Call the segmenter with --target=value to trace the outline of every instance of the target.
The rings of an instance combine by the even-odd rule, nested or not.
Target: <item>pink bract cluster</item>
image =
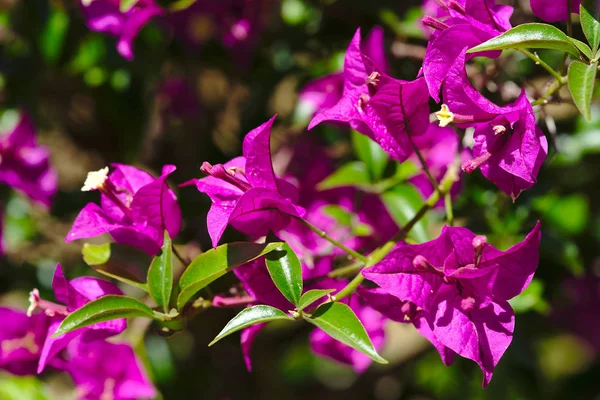
[[[380,195],[348,184],[324,189],[319,185],[335,172],[334,163],[319,139],[306,132],[295,144],[284,163],[275,167],[270,141],[275,115],[244,136],[242,155],[222,164],[202,163],[203,177],[183,183],[208,196],[212,204],[207,214],[207,231],[216,249],[229,225],[253,240],[285,241],[300,258],[305,290],[329,289],[333,296],[347,288],[348,280],[330,275],[349,254],[370,254],[392,240],[388,253],[360,270],[358,277],[367,279],[355,287],[356,295],[342,299],[361,321],[376,350],[384,348],[386,320],[410,324],[437,349],[444,364],[451,365],[456,354],[476,362],[483,372],[483,387],[490,382],[494,369],[513,339],[515,315],[508,301],[527,289],[538,266],[541,230],[539,221],[524,239],[504,252],[487,243],[487,238],[462,227],[444,226],[436,239],[418,244],[397,238],[398,228]],[[346,51],[343,70],[308,83],[299,94],[300,102],[312,117],[307,130],[327,123],[354,130],[374,141],[397,166],[404,162],[423,165],[407,179],[425,198],[435,194],[453,164],[469,175],[476,170],[515,201],[521,193],[534,185],[549,148],[524,89],[510,104],[496,105],[475,89],[467,73],[467,64],[473,57],[499,57],[498,51],[469,54],[467,50],[509,30],[512,7],[485,0],[427,0],[423,25],[430,35],[421,70],[411,81],[394,78],[385,55],[383,30],[376,26],[363,41],[358,28]],[[98,322],[54,338],[54,334],[65,318],[100,297],[124,295],[115,284],[88,276],[67,280],[58,264],[52,286],[57,303],[44,300],[37,290],[32,291],[28,313],[0,307],[7,328],[0,330],[0,367],[18,375],[41,373],[47,367],[70,373],[81,399],[135,399],[155,396],[156,391],[129,345],[107,340],[127,329],[125,319]],[[140,249],[151,257],[160,254],[166,236],[177,238],[183,223],[177,197],[166,181],[177,167],[165,164],[158,178],[130,165],[116,164],[89,174],[82,191],[99,191],[100,203],[90,202],[79,212],[66,238],[66,242],[108,234],[114,242]],[[118,36],[117,50],[124,58],[133,59],[132,41],[150,18],[161,18],[188,46],[199,47],[215,36],[236,55],[246,60],[260,30],[260,14],[250,1],[198,1],[184,11],[166,11],[151,0],[141,0],[125,11],[117,0],[81,0],[81,8],[90,29]],[[49,165],[47,150],[35,143],[31,121],[24,114],[13,132],[0,140],[0,180],[47,206],[56,189],[56,175]],[[266,305],[288,312],[296,307],[276,287],[263,256],[233,270],[244,288],[214,295],[211,306]],[[352,366],[359,373],[371,365],[370,357],[315,328],[309,335],[313,352]],[[533,12],[550,22],[564,19],[569,11],[540,0],[531,0]],[[258,324],[242,329],[241,345],[246,366],[251,369],[251,346],[265,324]],[[184,97],[186,85],[176,80],[162,87],[165,96]],[[456,130],[473,132],[472,149],[464,146]],[[463,184],[458,175],[447,196],[457,197]],[[331,212],[332,208],[351,222],[343,225]],[[443,199],[435,199],[430,208],[443,204]],[[436,102],[435,122],[429,106]]]

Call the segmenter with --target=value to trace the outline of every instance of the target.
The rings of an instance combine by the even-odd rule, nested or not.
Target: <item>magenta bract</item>
[[[131,61],[134,57],[133,50],[133,43],[139,32],[153,17],[163,14],[164,11],[152,0],[138,0],[133,7],[124,13],[120,11],[120,2],[115,0],[80,0],[86,24],[90,30],[107,33],[118,38],[117,51],[125,58]]]
[[[298,196],[297,189],[289,183],[278,178],[273,171],[270,147],[270,133],[275,116],[247,134],[243,143],[243,157],[238,157],[225,164],[212,165],[204,163],[201,170],[209,176],[191,181],[183,185],[195,184],[196,188],[210,197],[212,204],[207,216],[207,225],[213,246],[216,247],[228,224],[246,234],[256,237],[264,236],[270,231],[276,232],[287,226],[293,217],[302,217],[305,211],[302,207],[295,205]]]
[[[478,363],[484,374],[483,387],[489,383],[495,366],[511,342],[514,328],[514,313],[507,301],[522,292],[531,282],[539,261],[538,249],[541,236],[539,222],[522,242],[503,252],[488,244],[485,236],[477,236],[466,228],[445,227],[438,239],[418,245],[400,244],[378,264],[363,271],[363,275],[400,300],[414,304],[416,311],[422,310],[433,335],[437,341],[462,356]],[[385,314],[385,309],[378,307]],[[429,339],[435,345],[436,341]]]
[[[98,174],[103,176],[92,178],[93,187],[84,186],[84,190],[97,190],[101,192],[100,206],[94,203],[89,203],[84,207],[75,220],[71,229],[66,238],[66,243],[77,239],[95,237],[108,232],[117,243],[129,245],[140,249],[152,256],[159,252],[164,240],[164,231],[167,230],[171,238],[176,237],[181,227],[181,212],[174,192],[170,190],[166,181],[168,176],[176,169],[173,165],[167,165],[163,167],[162,175],[156,179],[146,172],[131,166],[119,164],[113,164],[115,170],[107,177],[108,167],[93,174]]]
[[[0,138],[0,181],[22,192],[27,196],[45,207],[49,207],[53,196],[56,192],[58,177],[56,171],[50,166],[49,151],[45,146],[37,145],[33,123],[27,114],[21,113],[20,119],[11,132]]]

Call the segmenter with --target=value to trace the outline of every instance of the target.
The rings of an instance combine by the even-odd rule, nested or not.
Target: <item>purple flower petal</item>
[[[276,177],[272,167],[270,144],[270,134],[272,126],[276,117],[276,115],[266,122],[249,132],[245,137],[243,143],[243,155],[246,160],[246,177],[249,183],[254,187],[259,187],[266,188],[277,191],[278,190]]]
[[[466,311],[461,307],[463,299],[455,288],[448,287],[443,294],[438,293],[439,302],[436,313],[429,316],[430,323],[433,327],[433,332],[439,341],[463,357],[470,359],[478,363],[484,375],[482,386],[485,387],[490,382],[494,368],[512,341],[512,336],[514,328],[514,312],[506,301],[496,302],[491,302],[484,307]]]
[[[65,241],[70,242],[77,239],[95,237],[109,232],[119,227],[119,224],[106,215],[104,211],[97,205],[93,203],[88,203],[81,211],[74,222],[72,227],[66,237]]]

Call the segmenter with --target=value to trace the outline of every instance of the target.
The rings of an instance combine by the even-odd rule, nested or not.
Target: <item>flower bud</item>
[[[420,255],[417,255],[413,260],[413,265],[416,270],[421,271],[426,271],[433,267],[431,267],[431,265],[424,256]]]
[[[480,251],[484,248],[482,247],[487,244],[487,237],[483,235],[479,235],[475,237],[474,237],[472,241],[472,244],[476,252]]]

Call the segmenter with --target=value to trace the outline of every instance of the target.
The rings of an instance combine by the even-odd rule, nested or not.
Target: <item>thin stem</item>
[[[453,226],[454,224],[454,218],[452,201],[451,194],[449,191],[448,193],[446,193],[444,197],[446,214],[446,219],[448,223],[448,225]]]
[[[327,274],[326,277],[331,278],[333,278],[347,275],[357,271],[363,268],[364,264],[362,262],[360,263],[354,263],[350,265],[336,269]]]
[[[531,103],[532,106],[535,106],[547,103],[547,98],[551,96],[563,86],[567,83],[567,77],[564,77],[564,76],[559,79],[555,80],[545,93],[539,98]]]
[[[519,49],[519,51],[534,61],[536,64],[541,66],[554,77],[558,80],[562,79],[562,76],[551,67],[545,62],[536,54],[532,53],[525,49]]]
[[[189,261],[185,260],[177,250],[173,244],[171,245],[173,254],[177,257],[184,266],[187,266],[189,263]]]
[[[331,301],[339,301],[352,294],[364,280],[364,276],[360,273],[358,273],[343,289],[334,296],[332,296]]]
[[[345,252],[349,255],[365,264],[367,263],[368,259],[363,255],[349,248],[338,241],[332,238],[325,232],[316,227],[309,222],[301,218],[297,219],[303,223],[303,224],[319,236]]]

